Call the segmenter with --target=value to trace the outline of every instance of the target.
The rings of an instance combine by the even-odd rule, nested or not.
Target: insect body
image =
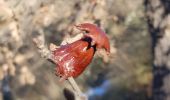
[[[56,70],[56,75],[61,77],[61,80],[64,80],[68,78],[69,77],[76,77],[80,75],[90,63],[95,53],[96,49],[104,48],[107,52],[110,52],[110,46],[109,41],[106,35],[100,28],[93,24],[88,23],[84,23],[82,24],[76,25],[77,28],[82,31],[87,31],[88,33],[84,35],[81,39],[69,44],[61,45],[60,48],[56,48],[52,53],[54,61],[56,64],[57,65]]]
[[[110,52],[110,45],[108,37],[107,37],[105,32],[95,25],[90,23],[82,23],[84,24],[75,25],[79,30],[87,32],[88,33],[83,35],[86,37],[88,37],[92,38],[92,44],[97,46],[97,48],[100,48],[98,49],[103,48],[108,52]]]
[[[55,62],[57,65],[56,70],[56,74],[57,76],[61,76],[64,79],[68,79],[66,78],[73,76],[71,77],[75,77],[79,76],[91,61],[95,52],[95,47],[91,46],[90,45],[89,41],[84,38],[84,39],[79,40],[74,42],[73,43],[64,45],[54,51],[53,52],[54,58],[55,56],[54,60],[55,58]]]

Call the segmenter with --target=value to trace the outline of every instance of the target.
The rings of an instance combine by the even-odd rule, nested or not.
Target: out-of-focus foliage
[[[63,39],[75,35],[75,32],[72,28],[74,24],[85,22],[95,23],[101,26],[106,32],[109,37],[111,45],[111,54],[109,58],[105,57],[104,59],[96,56],[93,61],[82,75],[76,79],[77,82],[83,91],[88,95],[90,100],[146,100],[150,93],[150,82],[152,77],[150,71],[151,70],[150,63],[150,42],[145,20],[143,2],[142,0],[0,0],[0,72],[1,88],[4,86],[4,81],[6,78],[10,81],[5,82],[8,86],[13,98],[25,100],[64,100],[63,91],[63,87],[69,87],[68,83],[64,81],[64,84],[59,83],[57,78],[54,74],[54,65],[45,60],[42,59],[38,53],[32,41],[32,37],[36,34],[45,34],[47,44],[52,43],[59,45]],[[1,89],[1,96],[3,95],[5,90]]]

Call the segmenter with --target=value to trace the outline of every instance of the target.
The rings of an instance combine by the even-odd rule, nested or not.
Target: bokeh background
[[[41,57],[32,41],[35,34],[40,33],[45,35],[47,45],[51,43],[58,45],[62,42],[62,40],[68,37],[74,37],[75,35],[72,25],[86,22],[95,23],[105,30],[109,38],[111,45],[111,55],[109,57],[101,57],[95,56],[92,62],[79,78],[77,78],[76,81],[83,92],[88,96],[89,100],[149,100],[152,92],[152,79],[151,38],[148,31],[147,20],[145,14],[144,0],[0,0],[0,90],[0,100],[25,100],[65,100],[63,93],[64,87],[70,88],[68,82],[60,83],[58,82],[59,78],[55,76],[54,65]]]

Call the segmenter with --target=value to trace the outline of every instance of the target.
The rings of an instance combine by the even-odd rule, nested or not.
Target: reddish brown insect
[[[61,76],[61,80],[64,80],[68,78],[69,77],[76,77],[80,75],[85,69],[87,66],[91,61],[96,50],[96,48],[105,48],[106,50],[106,51],[110,52],[110,48],[109,41],[105,33],[99,28],[95,25],[87,23],[86,23],[75,26],[82,31],[86,31],[90,32],[83,37],[83,38],[72,43],[60,46],[60,48],[58,48],[52,52],[53,54],[54,59],[57,66],[56,69],[56,74],[57,76]],[[93,44],[92,42],[93,40]]]
[[[80,30],[85,31],[88,33],[83,36],[92,38],[92,44],[97,46],[97,48],[102,48],[106,49],[106,51],[110,53],[110,45],[108,37],[107,37],[105,32],[95,25],[90,23],[82,23],[84,24],[74,25]]]
[[[95,47],[90,46],[90,39],[86,38],[80,40],[73,42],[74,43],[64,45],[54,51],[53,54],[55,58],[53,59],[55,59],[55,63],[57,64],[56,70],[56,74],[57,76],[61,76],[63,80],[64,79],[68,79],[66,78],[73,76],[71,77],[76,77],[81,74],[86,67],[91,61],[95,52]]]

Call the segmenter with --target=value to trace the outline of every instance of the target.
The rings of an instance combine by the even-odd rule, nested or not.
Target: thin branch
[[[74,90],[78,92],[78,95],[81,95],[82,93],[82,92],[75,81],[73,77],[69,77],[68,80]]]
[[[54,62],[56,61],[53,59],[55,57],[52,57],[51,51],[47,47],[46,45],[45,47],[45,41],[44,36],[45,35],[41,34],[39,35],[35,38],[33,38],[33,41],[38,49],[38,50],[41,55],[41,57],[46,58],[44,59],[50,60]],[[86,97],[81,94],[83,94],[80,89],[76,82],[75,81],[73,77],[69,77],[68,80],[71,86],[75,92],[75,95],[78,95],[81,100],[87,100],[85,99]],[[54,44],[51,45],[54,46]]]
[[[41,55],[41,57],[48,59],[49,59],[51,54],[50,55],[50,50],[48,50],[48,49],[45,45],[45,40],[43,35],[42,34],[40,35],[35,38],[33,38],[33,42],[34,42],[38,49],[38,51]]]

